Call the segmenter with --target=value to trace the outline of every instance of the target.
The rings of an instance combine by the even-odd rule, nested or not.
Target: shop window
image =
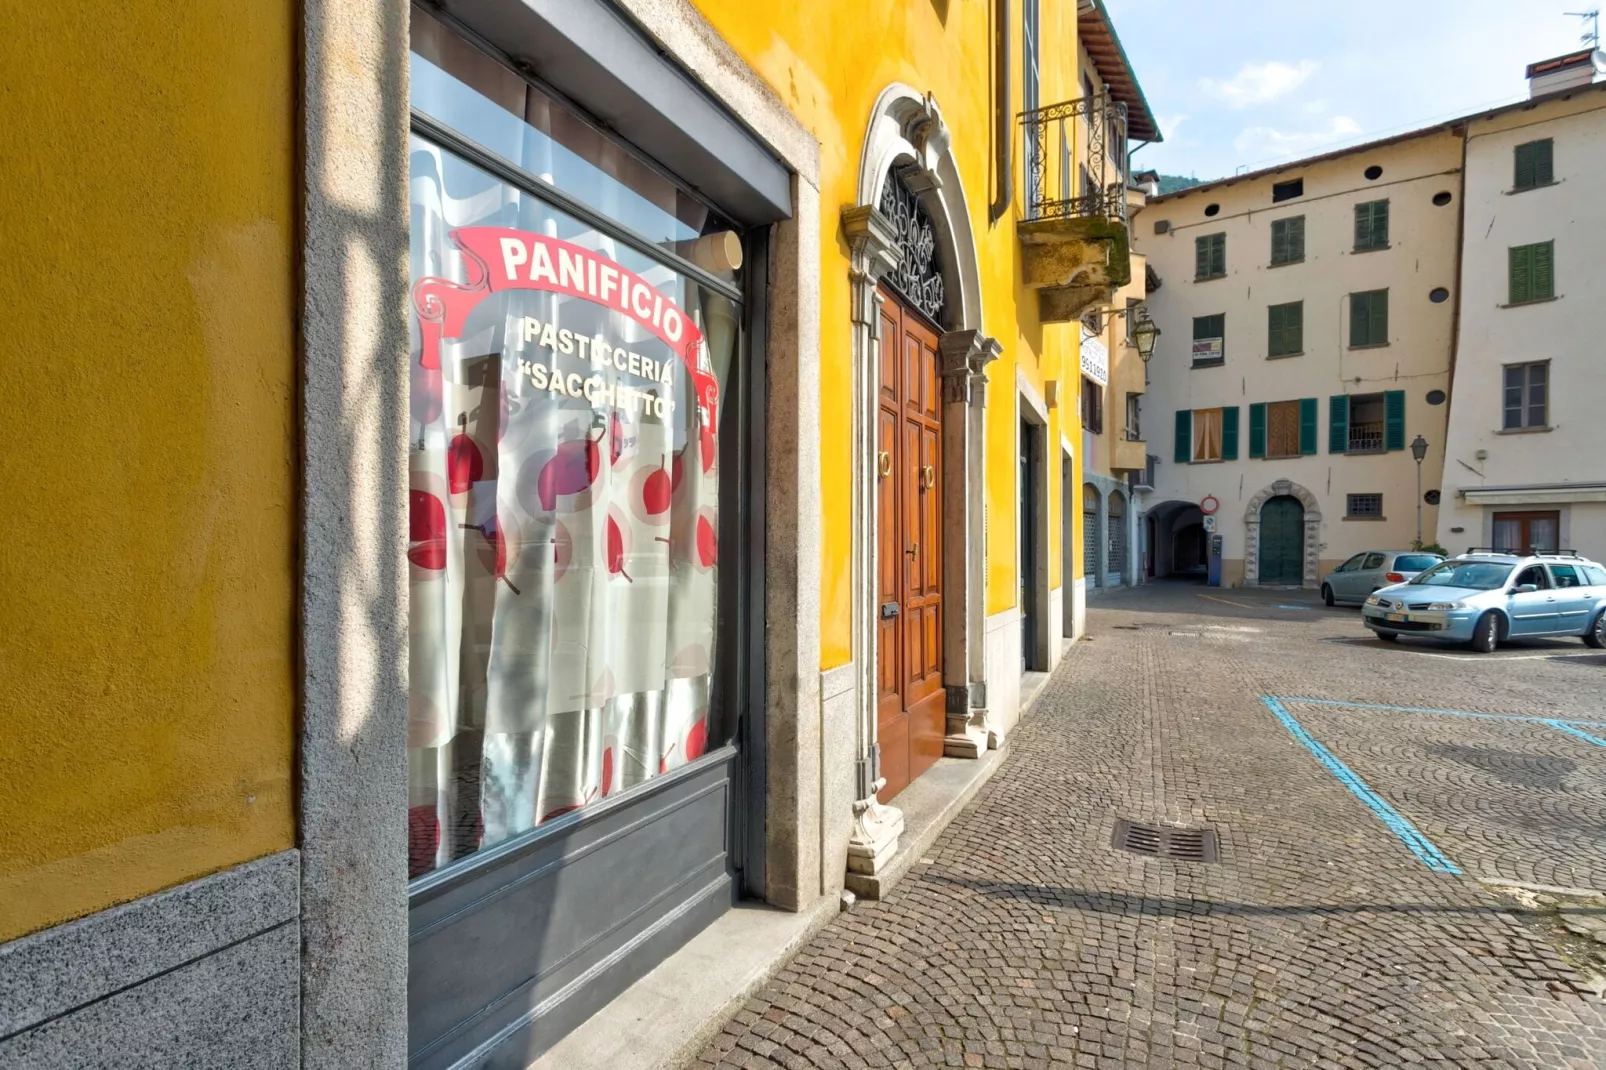
[[[721,508],[737,509],[719,468],[738,370],[740,289],[702,284],[680,267],[689,261],[729,280],[739,272],[741,244],[728,232],[707,247],[701,232],[720,223],[619,149],[607,146],[532,90],[523,99],[525,146],[572,177],[563,186],[577,198],[610,198],[636,235],[568,214],[534,189],[512,186],[437,142],[414,136],[410,147],[414,326],[412,346],[408,571],[410,579],[409,872],[415,878],[693,762],[729,736],[717,697],[727,669],[719,653]],[[469,86],[415,53],[414,93],[447,109]],[[436,42],[434,59],[465,68],[503,105],[515,94],[488,69],[449,54],[465,45]],[[453,118],[498,152],[514,149],[483,114]],[[430,50],[430,28],[415,10],[414,35]],[[639,240],[644,233],[669,239],[662,248]],[[608,161],[621,178],[606,179],[597,163]]]
[[[1503,370],[1503,430],[1524,430],[1541,429],[1548,426],[1548,360],[1505,366]]]

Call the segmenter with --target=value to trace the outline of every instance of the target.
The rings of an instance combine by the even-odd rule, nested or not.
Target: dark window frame
[[[1082,426],[1084,431],[1102,435],[1104,427],[1103,387],[1084,374],[1081,378],[1080,405]]]
[[[1549,429],[1550,360],[1513,363],[1502,366],[1501,403],[1501,431],[1532,431]],[[1543,393],[1536,405],[1533,392],[1536,388]],[[1513,372],[1520,376],[1520,382],[1513,383]],[[1512,390],[1517,390],[1516,403],[1512,401]]]
[[[1192,342],[1211,339],[1221,339],[1221,353],[1219,357],[1202,359],[1194,358],[1191,366],[1198,367],[1216,366],[1225,362],[1225,312],[1193,317]],[[1201,322],[1207,322],[1220,320],[1219,332],[1213,333],[1207,328],[1201,333]]]
[[[1268,359],[1303,355],[1303,300],[1267,305],[1267,353]],[[1289,316],[1292,311],[1292,322]]]
[[[1390,248],[1390,207],[1388,198],[1381,198],[1358,203],[1354,206],[1354,242],[1351,252],[1360,253]]]
[[[1305,260],[1305,215],[1284,217],[1271,222],[1271,243],[1270,262],[1271,266],[1283,266],[1300,263]],[[1281,255],[1279,255],[1279,242],[1281,242]]]
[[[1385,519],[1383,508],[1384,496],[1381,492],[1346,493],[1345,519]],[[1375,509],[1362,506],[1369,506],[1375,501]]]
[[[1196,264],[1195,281],[1205,281],[1225,277],[1227,273],[1226,256],[1226,242],[1227,236],[1224,231],[1195,237],[1195,248]]]
[[[1303,176],[1273,184],[1272,191],[1273,204],[1299,198],[1304,196],[1303,183]]]

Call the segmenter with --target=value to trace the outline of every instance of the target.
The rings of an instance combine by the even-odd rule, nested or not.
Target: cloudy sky
[[[1209,179],[1398,132],[1525,96],[1524,65],[1578,48],[1581,22],[1562,13],[1595,5],[1595,0],[1239,0],[1105,0],[1166,142],[1141,149],[1133,161],[1139,166]]]

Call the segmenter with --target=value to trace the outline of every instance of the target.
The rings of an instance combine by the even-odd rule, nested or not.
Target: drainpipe
[[[995,61],[995,140],[997,187],[989,212],[990,222],[995,223],[1008,211],[1012,200],[1013,185],[1012,166],[1012,131],[1010,97],[1010,0],[995,0],[994,9],[996,54]]]

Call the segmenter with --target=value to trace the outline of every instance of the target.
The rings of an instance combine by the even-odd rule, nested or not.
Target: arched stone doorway
[[[937,464],[922,456],[915,470],[922,502],[932,505],[939,535],[931,580],[941,586],[940,638],[935,656],[940,665],[945,753],[978,758],[994,737],[986,706],[981,496],[986,365],[998,355],[999,343],[982,335],[981,287],[970,215],[944,120],[935,99],[900,83],[883,90],[872,110],[862,150],[856,204],[843,208],[840,231],[849,248],[853,368],[853,633],[852,698],[858,738],[855,821],[848,847],[850,886],[856,874],[873,874],[893,854],[903,823],[898,810],[875,801],[884,784],[879,736],[881,622],[902,614],[877,596],[883,585],[880,493],[896,462],[881,443],[880,364],[889,286],[935,329],[941,414],[930,421],[937,428]]]
[[[1158,578],[1173,577],[1200,578],[1204,576],[1206,565],[1203,515],[1198,505],[1192,502],[1172,500],[1149,506],[1145,512],[1146,521],[1151,525],[1150,551],[1152,575]]]
[[[1252,496],[1245,511],[1246,536],[1244,560],[1246,586],[1298,585],[1313,590],[1319,583],[1321,513],[1319,500],[1309,490],[1289,480],[1279,480]],[[1279,561],[1277,576],[1263,575],[1263,562]],[[1298,536],[1297,570],[1290,561],[1288,546]],[[1263,554],[1263,547],[1268,539],[1275,540],[1275,546],[1266,548],[1272,557]],[[1272,506],[1268,516],[1267,505],[1281,499],[1289,499]],[[1294,534],[1288,533],[1291,524]]]

